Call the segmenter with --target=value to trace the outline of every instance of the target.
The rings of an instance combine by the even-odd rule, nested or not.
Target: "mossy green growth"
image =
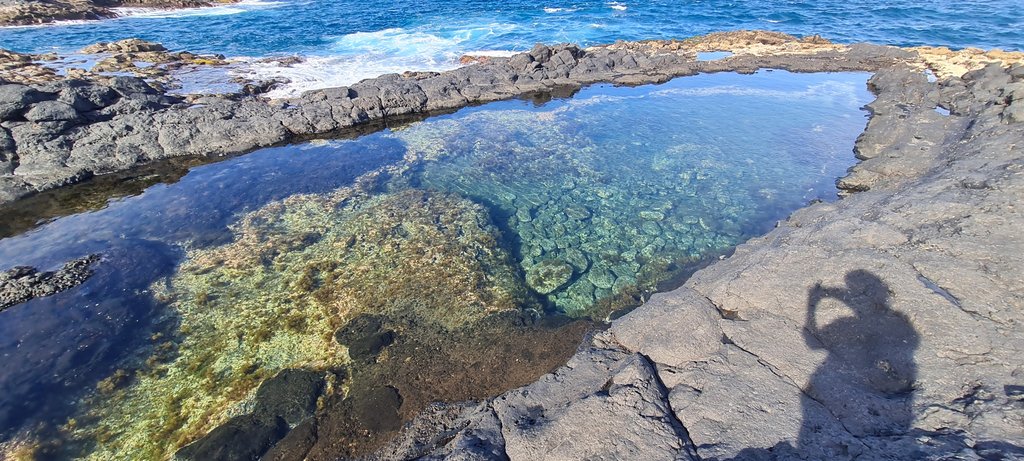
[[[573,274],[573,267],[565,262],[553,259],[549,259],[541,262],[529,268],[525,275],[527,284],[536,291],[541,294],[547,294],[563,286],[569,281]]]
[[[325,369],[342,365],[348,360],[345,348],[333,340],[334,331],[358,314],[413,315],[449,329],[481,319],[490,313],[520,308],[527,293],[484,207],[455,195],[411,190],[372,196],[345,188],[329,196],[293,196],[244,216],[234,228],[235,241],[219,247],[193,250],[168,282],[153,286],[169,299],[180,322],[177,355],[166,362],[154,361],[129,384],[97,396],[76,434],[95,442],[95,449],[86,459],[167,459],[179,448],[208,432],[231,416],[248,411],[246,403],[261,382],[284,368]]]
[[[748,198],[747,178],[729,172],[735,167],[728,155],[713,146],[697,144],[686,138],[650,140],[664,145],[664,149],[638,148],[632,143],[602,141],[601,131],[613,132],[621,121],[598,118],[571,105],[548,111],[484,111],[449,120],[441,120],[412,125],[393,134],[407,145],[406,159],[416,164],[388,183],[393,187],[424,187],[450,191],[490,205],[517,243],[517,257],[529,287],[570,316],[604,318],[610,304],[622,308],[628,294],[635,304],[687,264],[724,251],[745,238],[740,221],[751,221],[757,201]]]

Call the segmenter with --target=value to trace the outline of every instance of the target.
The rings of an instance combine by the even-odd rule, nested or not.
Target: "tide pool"
[[[0,356],[13,372],[0,376],[0,435],[44,446],[55,457],[160,459],[235,417],[250,414],[259,383],[287,369],[327,374],[343,408],[388,394],[392,421],[401,421],[431,402],[480,398],[537,378],[574,350],[584,329],[577,319],[603,320],[615,311],[635,306],[659,289],[673,286],[691,268],[724,254],[811,201],[836,199],[835,179],[855,162],[851,146],[865,125],[866,73],[797,74],[764,70],[753,75],[715,74],[680,78],[661,85],[634,87],[592,86],[567,99],[495,102],[349,139],[322,140],[269,149],[195,168],[175,182],[154,184],[136,195],[113,199],[99,210],[58,218],[29,231],[0,240],[0,270],[15,265],[53,266],[67,259],[93,253],[104,255],[94,277],[75,289],[10,308],[0,315]],[[356,417],[352,431],[389,431],[392,426],[360,426]],[[371,324],[371,347],[354,331]],[[482,359],[502,369],[481,375]]]

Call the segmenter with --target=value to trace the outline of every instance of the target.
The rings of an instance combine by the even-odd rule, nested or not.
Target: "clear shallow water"
[[[80,287],[52,297],[37,299],[0,313],[0,357],[5,368],[19,371],[0,375],[0,429],[5,437],[36,418],[58,422],[73,414],[77,425],[65,432],[85,440],[102,439],[93,458],[129,453],[142,460],[173,449],[174,440],[190,440],[238,409],[239,400],[263,378],[288,367],[328,368],[347,362],[346,353],[333,341],[333,331],[357,315],[384,315],[411,342],[420,341],[416,328],[432,325],[443,331],[472,330],[489,313],[527,309],[601,318],[614,309],[633,304],[690,265],[723,253],[810,201],[835,198],[834,181],[855,161],[850,148],[865,124],[866,74],[794,74],[764,71],[754,75],[716,74],[681,78],[662,85],[633,88],[590,87],[572,98],[539,105],[524,101],[499,102],[348,140],[322,141],[270,149],[194,169],[177,182],[153,186],[137,196],[115,200],[102,210],[61,218],[25,234],[0,240],[0,269],[23,264],[51,267],[69,258],[97,252],[105,255],[96,275]],[[134,379],[93,406],[76,400],[117,369],[137,370]]]
[[[378,2],[334,1],[258,1],[212,8],[165,12],[128,12],[130,16],[114,20],[65,25],[0,29],[0,47],[24,52],[73,51],[91,43],[135,37],[158,41],[173,49],[256,58],[296,54],[308,57],[307,62],[289,67],[260,63],[237,72],[254,77],[284,77],[293,80],[292,90],[343,85],[389,72],[454,68],[460,55],[487,50],[522,51],[537,43],[571,42],[588,45],[624,40],[683,38],[715,31],[742,29],[766,29],[802,35],[819,34],[840,42],[866,41],[883,44],[969,46],[1021,49],[1024,31],[1019,0],[937,2],[924,6],[917,2],[812,1],[623,1],[619,2],[556,0],[546,2],[500,1],[404,1]]]

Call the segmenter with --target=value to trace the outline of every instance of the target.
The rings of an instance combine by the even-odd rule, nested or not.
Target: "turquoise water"
[[[67,259],[97,252],[106,255],[95,276],[77,289],[10,308],[0,315],[0,353],[5,367],[19,372],[0,374],[0,431],[5,437],[40,420],[56,424],[85,410],[71,396],[84,396],[115,369],[129,367],[151,353],[151,335],[190,318],[183,304],[202,283],[201,306],[211,312],[227,299],[232,317],[268,315],[245,311],[248,302],[262,306],[276,298],[272,288],[303,267],[337,267],[359,263],[351,259],[333,261],[340,245],[383,256],[413,245],[435,258],[465,257],[482,262],[478,289],[498,288],[520,306],[572,317],[604,317],[617,308],[633,305],[692,265],[728,252],[736,244],[770,229],[778,220],[811,201],[835,199],[834,181],[855,161],[850,148],[865,124],[866,74],[796,74],[764,70],[754,75],[718,74],[681,78],[662,85],[628,88],[595,85],[570,98],[547,102],[507,101],[472,108],[348,140],[328,140],[268,149],[194,169],[175,183],[155,185],[135,196],[112,200],[104,209],[60,218],[26,233],[0,240],[0,270],[17,264],[52,267]],[[414,240],[424,218],[459,237],[453,243]],[[289,245],[244,269],[229,269],[232,254],[244,259],[268,245]],[[464,211],[430,218],[432,199]],[[361,247],[351,242],[373,242],[384,231],[391,246]],[[443,325],[466,321],[457,311],[437,318]],[[364,227],[391,220],[400,223],[386,231]],[[375,210],[390,210],[386,216],[364,217]],[[322,287],[330,277],[309,286]]]
[[[163,42],[168,48],[255,58],[283,55],[307,56],[307,62],[289,67],[257,62],[234,72],[253,77],[283,77],[292,80],[294,92],[306,88],[344,85],[389,72],[454,68],[462,54],[483,51],[523,51],[537,43],[574,42],[585,46],[624,40],[683,38],[715,31],[742,29],[766,29],[801,35],[818,34],[838,42],[870,42],[895,45],[932,45],[994,47],[1019,50],[1024,42],[1024,24],[1020,0],[915,2],[815,1],[593,1],[553,0],[545,2],[505,1],[404,1],[382,2],[336,1],[276,1],[262,0],[206,9],[163,12],[133,12],[121,19],[66,25],[0,29],[0,47],[24,52],[73,51],[94,42],[136,37]]]

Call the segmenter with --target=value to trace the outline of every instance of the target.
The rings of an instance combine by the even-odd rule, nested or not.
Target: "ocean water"
[[[539,327],[529,338],[562,338],[559,344],[488,331],[491,313],[529,318],[603,319],[616,310],[635,305],[694,266],[718,257],[811,201],[836,199],[835,181],[855,161],[850,148],[865,124],[866,74],[797,74],[764,70],[753,75],[719,74],[680,78],[664,84],[631,88],[597,85],[566,99],[505,101],[472,108],[350,139],[323,140],[269,149],[195,168],[174,183],[160,183],[96,209],[52,220],[30,231],[0,240],[0,270],[16,265],[55,266],[67,259],[97,252],[105,255],[96,275],[80,287],[10,308],[0,315],[0,358],[13,373],[0,374],[0,439],[32,446],[59,438],[64,443],[44,446],[55,458],[160,459],[241,411],[260,380],[288,367],[330,371],[344,367],[357,401],[360,390],[383,385],[402,396],[401,414],[415,413],[417,403],[481,397],[464,389],[479,375],[481,349],[492,363],[511,357],[519,366],[573,352],[580,338]],[[359,360],[342,333],[354,319],[371,318],[395,332],[387,353],[371,361]],[[411,380],[439,369],[458,384]],[[516,374],[520,380],[532,380],[546,368]],[[513,375],[511,368],[484,377]]]
[[[286,96],[312,88],[344,85],[385,73],[412,70],[442,70],[457,66],[459,56],[469,53],[503,54],[529,49],[533,44],[567,42],[589,45],[625,40],[683,38],[708,32],[739,29],[766,29],[801,35],[818,34],[841,43],[865,41],[882,44],[1021,49],[1024,43],[1024,21],[1019,0],[914,2],[905,0],[885,2],[823,0],[819,1],[591,1],[553,0],[544,2],[508,1],[314,1],[247,0],[241,3],[210,8],[169,11],[130,9],[120,19],[0,29],[0,47],[23,52],[72,52],[90,43],[136,37],[160,42],[172,49],[248,58],[249,63],[230,70],[235,74],[258,78],[283,77],[293,82],[274,96]],[[291,67],[257,61],[271,56],[304,56],[307,61]],[[197,92],[212,86],[209,76],[194,76],[190,85]]]

